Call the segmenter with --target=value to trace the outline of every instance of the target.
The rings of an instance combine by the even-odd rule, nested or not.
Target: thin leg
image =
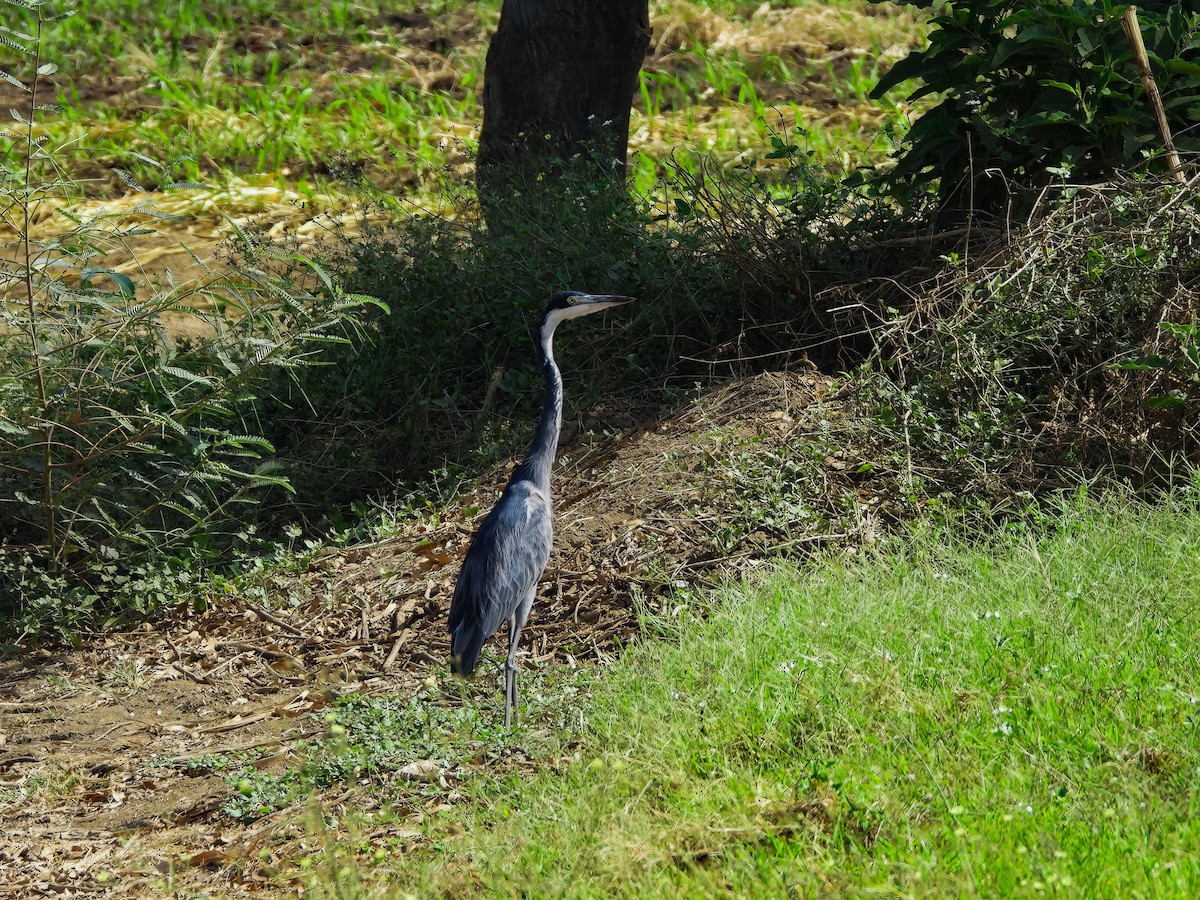
[[[526,622],[533,603],[535,591],[531,591],[509,619],[509,650],[506,662],[505,727],[510,728],[517,711],[518,702],[516,657],[519,647],[520,634]]]

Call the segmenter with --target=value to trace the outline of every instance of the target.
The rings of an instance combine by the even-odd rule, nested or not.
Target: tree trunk
[[[487,53],[483,102],[483,120],[477,164],[477,183],[485,211],[509,203],[514,183],[530,184],[561,173],[581,174],[602,184],[623,189],[631,102],[641,64],[650,39],[648,0],[504,0],[499,25]]]

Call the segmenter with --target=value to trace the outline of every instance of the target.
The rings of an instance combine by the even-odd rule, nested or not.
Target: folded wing
[[[514,612],[523,599],[535,589],[549,559],[552,543],[551,511],[548,497],[530,481],[517,481],[508,485],[500,500],[481,525],[468,551],[458,578],[452,600],[449,619],[452,647],[451,669],[458,674],[470,674],[476,666],[482,646]]]

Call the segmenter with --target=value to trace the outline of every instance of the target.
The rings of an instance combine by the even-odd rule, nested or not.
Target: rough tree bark
[[[596,177],[598,181],[623,186],[631,104],[639,70],[650,39],[648,0],[504,0],[499,25],[487,53],[483,99],[484,112],[477,164],[477,182],[485,210],[494,202],[503,202],[514,177],[527,181],[565,170]]]

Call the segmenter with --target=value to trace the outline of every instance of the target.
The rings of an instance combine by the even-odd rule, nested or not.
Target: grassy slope
[[[173,175],[204,180],[237,176],[257,184],[291,185],[310,201],[321,199],[313,185],[324,177],[362,174],[389,190],[435,189],[441,178],[469,178],[470,154],[481,116],[479,97],[488,38],[498,19],[500,0],[466,3],[369,0],[317,4],[255,0],[138,3],[131,0],[79,0],[75,17],[47,28],[47,58],[60,66],[51,82],[67,109],[46,127],[57,145],[84,147],[70,172],[96,179],[91,190],[100,194],[120,185],[110,178],[110,167],[122,167],[149,186],[163,181],[162,172],[132,155],[139,152],[163,164],[186,155]],[[901,125],[904,109],[865,100],[884,67],[925,35],[921,13],[859,0],[781,5],[779,11],[727,0],[659,0],[651,4],[656,36],[636,101],[631,144],[638,156],[639,185],[647,188],[660,161],[677,149],[707,149],[728,160],[743,151],[770,148],[769,134],[799,126],[809,129],[808,146],[835,166],[882,158],[888,147],[877,139],[884,122]],[[27,15],[0,6],[0,23],[31,31]],[[5,63],[18,77],[28,77],[20,62]]]
[[[727,590],[708,619],[687,615],[629,653],[592,687],[587,755],[561,773],[469,781],[467,800],[432,820],[432,849],[405,855],[393,881],[428,894],[475,892],[485,895],[672,896],[732,892],[746,896],[821,895],[986,896],[1055,893],[1071,896],[1195,896],[1200,891],[1198,770],[1200,584],[1194,564],[1200,544],[1200,511],[1190,503],[1110,512],[1089,503],[1070,511],[1051,534],[1012,533],[988,549],[932,532],[908,546],[859,562],[837,562],[804,574],[781,571],[761,586]]]

